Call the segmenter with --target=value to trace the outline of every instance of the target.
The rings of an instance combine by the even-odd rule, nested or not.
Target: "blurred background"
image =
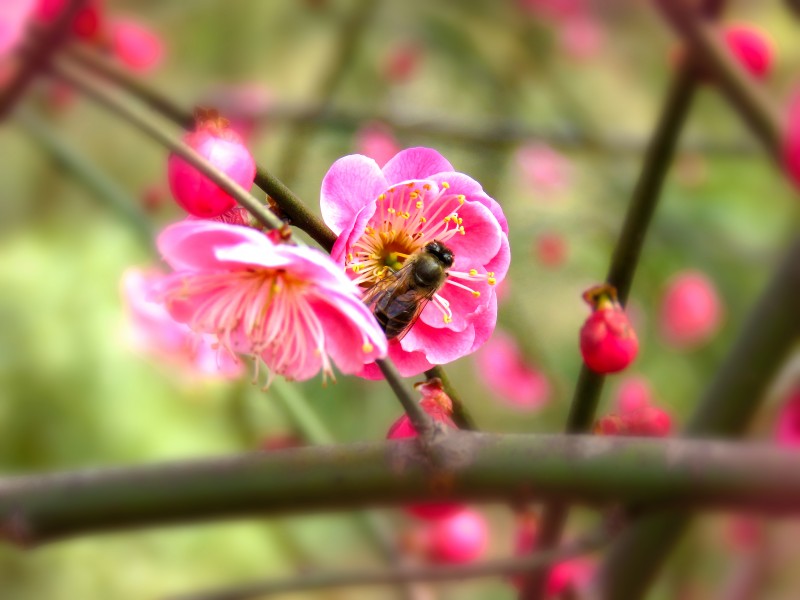
[[[73,43],[103,46],[122,67],[182,107],[215,106],[232,119],[255,156],[318,212],[320,181],[334,160],[355,151],[384,162],[402,147],[433,146],[501,203],[510,224],[512,267],[501,292],[498,330],[486,348],[446,368],[481,429],[497,432],[556,432],[562,429],[579,366],[578,330],[589,313],[580,293],[602,279],[679,51],[673,37],[649,3],[625,1],[470,0],[138,1],[107,0],[97,7],[100,33],[79,34]],[[340,376],[334,384],[277,382],[267,392],[251,384],[249,371],[234,379],[205,373],[134,340],[120,280],[128,268],[158,266],[147,232],[183,218],[166,185],[166,150],[74,91],[44,76],[35,82],[0,132],[0,466],[5,474],[170,460],[321,441],[380,440],[401,413],[387,385]],[[676,432],[693,407],[797,223],[796,195],[709,81],[699,93],[641,258],[629,305],[642,349],[633,366],[607,384],[599,414],[613,414],[631,393],[660,408]],[[0,599],[145,599],[303,570],[385,565],[387,552],[406,552],[420,524],[399,510],[378,510],[368,515],[313,515],[114,534],[57,543],[31,551],[0,547]],[[773,556],[758,598],[794,598],[797,527],[718,516],[701,519],[670,562],[652,598],[720,598],[748,552],[767,543]],[[800,67],[800,24],[783,2],[730,1],[725,20],[761,28],[775,53],[763,83],[778,104],[789,98]],[[513,598],[516,588],[500,578],[423,587],[424,598]],[[489,533],[488,557],[508,556],[514,551],[516,521],[506,506],[479,507]],[[772,440],[796,369],[788,366],[750,435]],[[391,589],[315,592],[317,598],[395,598]],[[596,519],[589,512],[575,514],[575,531]]]

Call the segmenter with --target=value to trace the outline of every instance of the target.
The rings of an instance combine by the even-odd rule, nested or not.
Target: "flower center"
[[[366,226],[363,234],[351,247],[346,257],[345,268],[350,268],[355,275],[354,283],[369,288],[390,274],[401,269],[410,256],[422,251],[428,243],[435,240],[445,245],[455,235],[468,235],[468,230],[458,212],[466,200],[464,195],[451,193],[448,182],[441,182],[441,188],[432,182],[412,181],[406,183],[394,185],[378,197],[376,210]],[[466,290],[476,297],[480,296],[480,292],[462,283],[456,282],[454,278],[470,281],[486,281],[491,285],[495,284],[494,273],[480,274],[478,269],[472,268],[465,272],[448,270],[447,284]],[[432,300],[443,314],[444,322],[450,322],[452,318],[449,302],[437,293]]]

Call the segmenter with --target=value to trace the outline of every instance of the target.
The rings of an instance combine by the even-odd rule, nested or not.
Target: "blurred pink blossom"
[[[396,83],[404,83],[408,81],[416,74],[424,54],[424,48],[420,43],[412,41],[406,41],[393,45],[384,59],[383,66],[383,75],[389,82]]]
[[[687,270],[674,275],[668,282],[662,300],[660,315],[660,332],[667,343],[675,348],[688,349],[697,347],[709,341],[718,331],[722,321],[723,308],[714,284],[708,276],[699,271]]]
[[[515,340],[507,333],[497,330],[476,355],[477,373],[492,396],[509,405],[522,410],[536,410],[549,401],[551,391],[549,382],[544,375],[525,360]]]
[[[568,248],[567,242],[564,236],[559,233],[553,232],[544,232],[537,237],[534,243],[534,254],[540,264],[548,268],[555,269],[561,266],[565,261],[567,256]]]
[[[382,167],[395,155],[400,151],[400,147],[390,129],[381,123],[369,123],[359,129],[356,133],[356,146],[358,153],[366,156],[375,160],[378,166]]]
[[[188,325],[196,332],[216,335],[220,346],[232,355],[236,352],[260,357],[270,370],[268,383],[276,373],[290,379],[307,380],[321,370],[325,376],[333,376],[331,361],[344,373],[353,373],[386,354],[386,339],[374,317],[360,299],[360,292],[327,255],[315,249],[272,242],[270,237],[254,229],[215,221],[187,219],[167,227],[158,237],[158,247],[166,261],[176,271],[163,278],[159,286],[160,298],[173,318]]]
[[[562,190],[570,185],[572,169],[568,159],[544,143],[531,143],[520,148],[516,154],[516,161],[527,184],[531,186],[534,192],[548,195]]]
[[[92,41],[97,39],[102,35],[104,20],[104,9],[102,0],[88,0],[84,6],[79,10],[72,23],[72,30],[76,36],[84,40]],[[35,18],[43,24],[49,24],[57,18],[67,6],[67,0],[38,0],[35,14]],[[1,0],[5,3],[9,0]]]
[[[776,442],[780,445],[786,447],[800,447],[800,386],[790,392],[780,409],[777,418],[775,436]]]
[[[27,22],[35,7],[36,0],[4,0],[0,5],[0,57],[4,56],[14,48],[24,35]]]
[[[651,404],[654,397],[652,388],[647,378],[640,375],[632,375],[626,377],[622,380],[617,388],[616,395],[616,405],[619,412],[623,414],[631,413]]]
[[[585,15],[566,20],[559,29],[559,40],[561,48],[567,56],[579,60],[586,60],[594,57],[601,51],[606,39],[606,33],[600,22],[592,16]]]
[[[434,240],[447,245],[454,255],[454,263],[444,284],[433,297],[406,335],[389,343],[389,354],[403,376],[411,376],[473,352],[488,339],[496,324],[497,304],[494,285],[505,277],[510,261],[507,221],[498,203],[485,193],[478,182],[463,174],[454,171],[452,165],[436,151],[426,148],[412,148],[399,152],[381,169],[374,160],[362,155],[350,155],[336,161],[322,180],[321,211],[325,221],[338,236],[331,255],[360,286],[370,287],[380,282],[408,258]],[[373,379],[382,377],[376,365],[367,365],[361,375]]]
[[[164,52],[164,43],[160,36],[143,23],[130,18],[121,18],[111,21],[109,25],[112,50],[119,60],[126,66],[135,71],[148,72],[158,67],[163,60]]]
[[[243,373],[242,363],[226,352],[218,352],[215,336],[195,333],[188,326],[173,319],[164,306],[155,299],[155,289],[164,274],[159,272],[130,268],[123,275],[121,286],[127,314],[127,339],[135,350],[180,368],[188,375],[218,376],[225,378],[235,378]]]

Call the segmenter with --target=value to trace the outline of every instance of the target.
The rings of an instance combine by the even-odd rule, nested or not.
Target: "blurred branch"
[[[709,386],[686,428],[685,435],[692,436],[735,437],[741,433],[758,408],[767,387],[783,361],[800,338],[800,314],[797,310],[797,299],[800,295],[800,237],[797,236],[770,282],[749,314],[737,338]],[[689,516],[680,512],[674,506],[674,510],[644,514],[625,530],[615,543],[603,566],[601,582],[605,597],[623,600],[640,598],[688,524]]]
[[[324,67],[322,75],[312,95],[325,104],[333,97],[354,57],[356,49],[378,3],[377,0],[357,0],[356,5],[339,28],[335,45],[331,52],[328,64]],[[281,155],[281,161],[277,170],[288,185],[292,185],[297,176],[298,169],[303,161],[303,156],[311,136],[315,128],[312,121],[296,122],[294,129],[287,134],[288,141]]]
[[[367,108],[352,109],[323,105],[298,106],[294,105],[277,105],[266,110],[260,117],[271,123],[290,122],[312,122],[329,128],[353,131],[366,123],[377,122],[385,125],[394,131],[470,145],[503,148],[529,142],[543,142],[561,149],[594,151],[606,154],[627,154],[638,156],[643,152],[646,142],[642,136],[630,134],[601,134],[573,125],[556,128],[547,128],[536,126],[512,119],[491,122],[485,125],[456,121],[446,115],[435,116],[406,113],[377,111]],[[718,141],[698,138],[685,140],[681,145],[680,152],[738,156],[752,156],[757,148],[745,141]]]
[[[69,0],[64,6],[49,28],[43,30],[33,40],[26,51],[22,55],[21,63],[6,84],[0,91],[0,121],[6,118],[37,74],[41,74],[56,51],[71,35],[71,29],[74,18],[85,5],[87,0]]]
[[[228,193],[264,226],[269,229],[279,229],[284,226],[282,221],[226,174],[218,169],[193,149],[186,144],[167,133],[160,127],[131,109],[89,78],[73,69],[63,67],[58,61],[49,66],[53,74],[130,123],[156,141],[181,157]]]
[[[537,499],[556,499],[599,506],[626,502],[638,508],[684,510],[720,508],[757,511],[768,514],[800,514],[800,454],[772,447],[683,439],[646,439],[551,435],[498,435],[456,431],[435,439],[436,463],[412,440],[303,448],[216,459],[193,460],[149,466],[112,468],[0,479],[0,536],[8,542],[28,545],[91,532],[204,520],[402,504],[435,500],[527,502]],[[628,564],[628,575],[635,573],[632,562]]]
[[[713,73],[714,78],[722,93],[735,107],[742,118],[761,141],[770,155],[780,163],[781,159],[781,127],[780,118],[763,90],[744,69],[728,49],[717,28],[713,23],[697,18],[690,4],[684,0],[656,0],[657,5],[672,27],[682,36],[692,49],[692,56]]]
[[[153,252],[154,230],[148,217],[139,207],[137,200],[110,178],[86,157],[78,153],[77,149],[71,146],[62,138],[53,132],[47,124],[28,110],[19,110],[15,116],[15,120],[30,137],[61,167],[92,192],[95,198],[117,216],[133,230],[144,246]]]
[[[598,549],[609,541],[609,532],[605,529],[552,550],[523,557],[510,558],[465,565],[435,566],[406,566],[369,572],[362,569],[350,572],[320,573],[304,573],[294,578],[250,583],[234,587],[175,596],[168,600],[245,600],[283,593],[357,586],[382,585],[406,582],[434,582],[454,580],[458,581],[477,578],[517,574],[538,566],[548,566]]]
[[[687,68],[679,71],[674,80],[661,112],[656,128],[644,159],[642,169],[631,199],[620,234],[615,245],[606,279],[608,283],[616,287],[620,302],[625,304],[631,287],[647,232],[658,202],[666,175],[671,164],[677,142],[689,112],[696,88],[694,74]],[[580,433],[588,431],[594,419],[605,379],[604,375],[594,372],[583,363],[575,389],[566,426],[566,433]],[[547,548],[556,544],[566,521],[568,508],[561,504],[553,504],[545,507],[537,543],[537,548]],[[540,571],[530,577],[523,593],[524,598],[540,598],[543,592],[546,572]]]

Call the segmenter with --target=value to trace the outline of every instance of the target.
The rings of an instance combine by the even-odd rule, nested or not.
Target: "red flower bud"
[[[760,30],[750,25],[733,25],[725,28],[723,33],[725,41],[733,54],[747,71],[757,78],[764,79],[769,73],[772,67],[774,51],[769,37]]]
[[[616,290],[607,284],[588,289],[584,294],[584,299],[593,307],[594,311],[583,325],[580,334],[580,348],[584,361],[589,368],[598,373],[613,373],[625,369],[636,357],[638,350],[638,339],[629,319],[616,299]]]

